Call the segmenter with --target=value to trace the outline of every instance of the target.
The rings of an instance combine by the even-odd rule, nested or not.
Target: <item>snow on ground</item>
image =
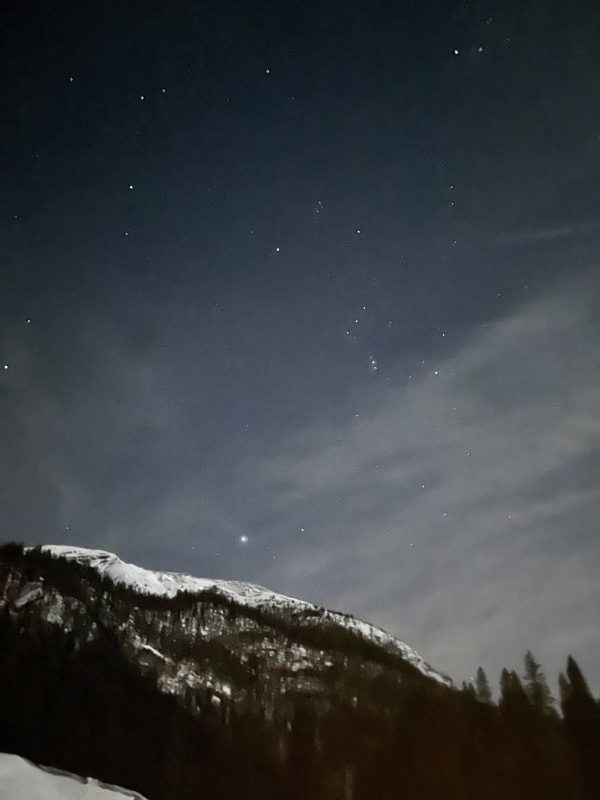
[[[90,566],[116,583],[122,583],[142,593],[170,597],[174,597],[179,591],[198,592],[209,589],[214,589],[242,606],[259,607],[275,606],[299,609],[317,609],[310,603],[275,593],[261,586],[243,582],[216,580],[194,577],[186,574],[152,571],[124,562],[115,555],[106,551],[61,545],[46,545],[41,549],[54,555],[73,560]],[[412,648],[381,629],[343,614],[327,610],[322,617],[328,621],[354,631],[360,636],[398,654],[425,675],[445,685],[452,685],[452,681],[431,668],[423,658]]]
[[[0,798],[10,800],[145,800],[142,796],[134,792],[104,784],[93,779],[84,778],[49,768],[40,767],[16,755],[0,753]]]

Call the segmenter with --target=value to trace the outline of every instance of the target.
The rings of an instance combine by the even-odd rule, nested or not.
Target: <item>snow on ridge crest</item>
[[[317,606],[304,601],[273,592],[259,585],[235,581],[216,580],[196,577],[181,573],[152,571],[123,561],[116,555],[107,551],[62,545],[45,545],[40,549],[57,557],[67,558],[92,567],[115,583],[121,583],[139,592],[156,596],[173,597],[180,591],[197,592],[209,589],[216,589],[242,606],[259,607],[266,605],[277,605],[281,607],[317,610]],[[413,648],[381,629],[350,616],[333,611],[325,611],[324,616],[330,621],[355,632],[367,640],[374,642],[398,654],[425,675],[447,686],[451,686],[453,681],[434,670]]]
[[[201,578],[182,573],[152,571],[123,561],[116,555],[107,551],[60,545],[44,545],[41,549],[46,552],[91,566],[101,574],[110,578],[113,582],[123,584],[142,593],[172,598],[180,591],[198,592],[207,589],[216,588],[244,605],[258,605],[268,602],[276,602],[311,607],[308,603],[270,591],[264,587],[249,583]]]

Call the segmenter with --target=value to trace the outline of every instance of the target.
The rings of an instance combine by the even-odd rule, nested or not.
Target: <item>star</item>
[[[239,538],[239,543],[243,545],[247,544],[249,540],[249,537],[246,535],[241,535]]]

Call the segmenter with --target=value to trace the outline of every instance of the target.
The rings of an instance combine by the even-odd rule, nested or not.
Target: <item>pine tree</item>
[[[567,663],[567,677],[571,684],[574,693],[584,696],[588,696],[593,699],[587,683],[579,666],[573,657],[569,655]]]
[[[531,705],[539,711],[546,714],[551,713],[554,699],[548,687],[545,675],[540,665],[535,659],[532,653],[528,649],[524,661],[525,665],[524,684],[525,692]]]
[[[515,718],[522,718],[526,716],[529,709],[529,703],[521,682],[516,672],[503,669],[501,674],[500,683],[501,692],[499,706],[502,711]]]
[[[579,755],[584,779],[585,797],[596,798],[600,780],[600,704],[593,698],[586,681],[576,661],[569,655],[566,676],[560,675],[561,707],[563,712],[567,734]]]
[[[492,704],[492,695],[487,676],[483,668],[481,666],[477,668],[476,679],[476,695],[478,700],[483,703]]]
[[[567,724],[572,723],[580,732],[585,730],[585,735],[590,739],[596,741],[600,746],[600,704],[595,700],[577,662],[569,655],[566,673],[566,678],[562,673],[560,677],[561,699],[561,707]]]

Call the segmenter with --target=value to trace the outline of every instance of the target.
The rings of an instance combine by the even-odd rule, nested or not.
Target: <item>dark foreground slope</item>
[[[531,705],[517,681],[508,681],[499,707],[478,702],[470,691],[458,691],[428,677],[393,653],[336,627],[298,617],[297,609],[244,608],[210,590],[158,598],[118,586],[85,565],[8,545],[0,550],[0,750],[137,790],[151,800],[289,799],[309,800],[501,800],[591,800],[599,796],[594,764],[600,761],[598,707],[572,669],[563,684],[566,720]]]

